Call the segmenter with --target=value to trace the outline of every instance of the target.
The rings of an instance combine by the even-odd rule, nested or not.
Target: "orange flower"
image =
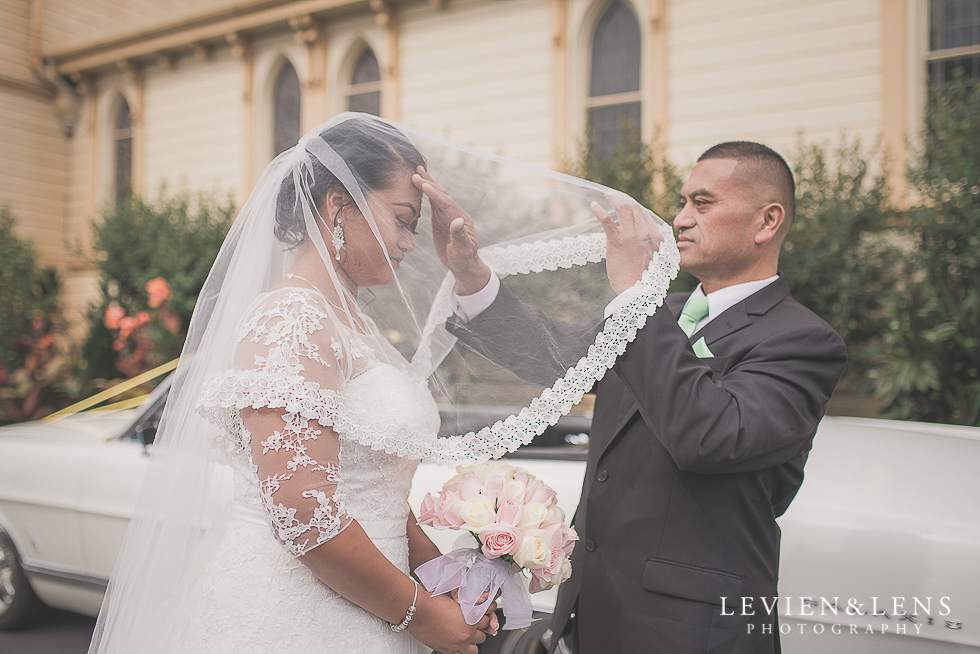
[[[141,311],[136,314],[135,318],[138,326],[145,324],[151,321],[151,315],[146,311]]]
[[[119,320],[119,338],[123,340],[127,339],[133,331],[133,330],[139,326],[136,319],[132,317],[126,316]]]
[[[107,328],[111,330],[118,329],[122,318],[126,316],[125,311],[122,307],[114,304],[110,304],[106,308],[104,316],[104,323]]]
[[[172,293],[171,288],[167,281],[162,277],[158,277],[148,281],[145,287],[148,297],[148,306],[151,308],[157,308],[165,301],[172,297]]]
[[[160,320],[165,329],[170,333],[175,334],[179,331],[181,324],[180,318],[174,311],[164,308],[160,316]]]

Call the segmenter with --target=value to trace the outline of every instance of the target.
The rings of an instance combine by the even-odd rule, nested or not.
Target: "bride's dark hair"
[[[395,173],[406,170],[414,171],[418,166],[425,166],[425,159],[405,136],[396,130],[363,117],[346,120],[323,131],[319,135],[346,163],[363,190],[376,190],[389,188]],[[297,195],[293,175],[291,170],[281,184],[277,199],[275,236],[292,250],[307,239],[306,224]],[[300,173],[306,177],[303,193],[308,189],[308,203],[319,210],[329,189],[344,185],[313,154],[304,150],[311,163]]]

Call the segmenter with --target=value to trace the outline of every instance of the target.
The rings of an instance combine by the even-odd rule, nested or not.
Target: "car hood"
[[[77,442],[81,440],[104,441],[117,437],[135,417],[136,409],[118,411],[100,411],[76,414],[62,419],[48,422],[39,420],[0,427],[0,443],[20,440],[41,441],[54,443],[64,441]]]

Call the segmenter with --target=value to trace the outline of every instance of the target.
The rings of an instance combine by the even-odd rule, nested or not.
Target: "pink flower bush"
[[[163,277],[157,277],[147,282],[145,288],[148,298],[147,303],[150,308],[159,308],[164,302],[172,297],[172,291],[168,282]]]
[[[171,287],[164,278],[159,277],[146,282],[147,299],[146,303],[150,310],[139,311],[133,316],[127,315],[126,309],[114,303],[109,304],[104,311],[103,323],[113,334],[112,349],[117,352],[116,369],[130,378],[166,361],[161,352],[170,348],[166,344],[177,340],[182,343],[180,316],[165,303],[173,297]]]
[[[499,558],[519,566],[530,575],[531,592],[548,589],[565,581],[571,574],[569,558],[578,537],[574,529],[564,524],[564,514],[557,505],[555,491],[523,469],[499,461],[458,468],[456,476],[449,480],[438,494],[429,494],[423,499],[418,522],[438,529],[455,529],[467,531],[475,536],[482,554],[491,559]]]

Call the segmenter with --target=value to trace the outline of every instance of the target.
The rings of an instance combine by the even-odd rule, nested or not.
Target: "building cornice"
[[[185,50],[189,51],[216,46],[228,46],[227,35],[232,34],[239,38],[276,28],[289,29],[290,21],[303,16],[314,16],[322,19],[337,15],[371,11],[366,0],[257,0],[233,7],[196,16],[80,46],[46,53],[43,58],[61,74],[73,78],[118,66],[118,62],[148,60],[156,61],[160,56],[170,56]]]

